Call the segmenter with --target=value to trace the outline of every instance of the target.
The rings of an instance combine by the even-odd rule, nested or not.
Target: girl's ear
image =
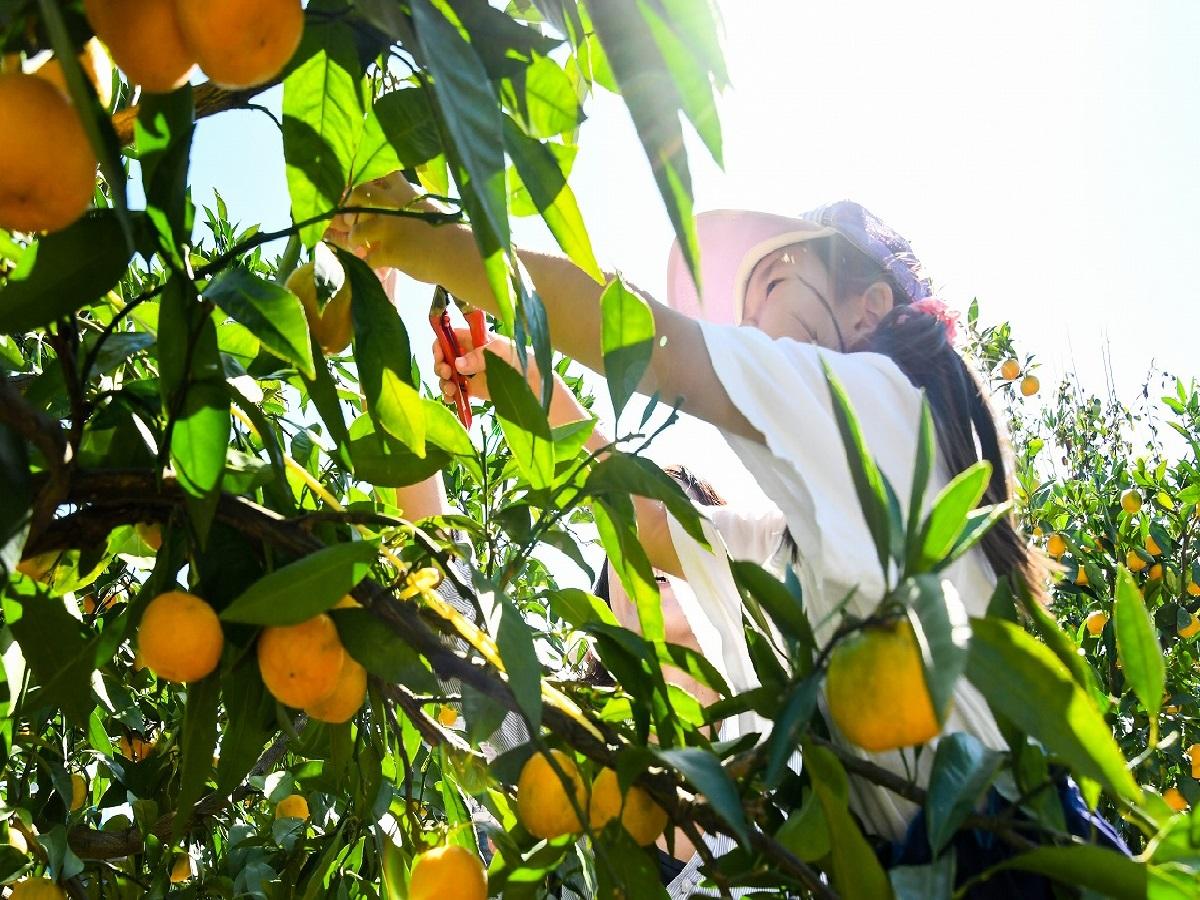
[[[857,331],[861,334],[870,333],[877,327],[884,317],[891,312],[895,304],[892,288],[885,281],[877,281],[870,285],[861,296],[859,308],[860,320],[857,324]]]

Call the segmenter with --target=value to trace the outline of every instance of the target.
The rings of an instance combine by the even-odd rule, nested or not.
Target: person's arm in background
[[[450,511],[441,474],[437,473],[419,483],[395,489],[396,503],[407,520],[414,522],[433,516],[444,515]]]
[[[639,537],[652,566],[671,575],[682,576],[682,568],[670,535],[665,506],[661,502],[633,495]],[[474,348],[469,331],[459,328],[457,335],[464,355],[457,360],[457,373],[470,377],[470,394],[483,399],[490,399],[487,382],[484,348]],[[592,414],[585,409],[559,376],[554,373],[555,385],[548,417],[551,427],[590,418]],[[439,345],[434,345],[434,369],[439,379],[443,398],[452,402],[457,388],[451,380],[451,368],[443,357]],[[494,335],[485,348],[518,368],[515,345],[507,338]],[[598,424],[584,445],[592,454],[602,451],[613,442]],[[536,394],[540,389],[541,378],[531,353],[529,353],[527,371],[529,381]]]

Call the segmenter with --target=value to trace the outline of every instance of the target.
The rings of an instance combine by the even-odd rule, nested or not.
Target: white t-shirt
[[[867,447],[904,506],[910,494],[916,451],[921,395],[889,358],[875,353],[844,354],[787,339],[773,340],[757,329],[701,324],[714,369],[733,403],[763,437],[764,444],[728,433],[724,436],[778,510],[747,515],[733,507],[706,508],[706,533],[717,552],[708,553],[671,520],[672,535],[690,590],[675,588],[705,656],[718,661],[732,687],[740,692],[757,685],[741,629],[741,605],[721,543],[731,558],[753,560],[779,575],[791,564],[803,591],[805,610],[819,645],[826,643],[839,623],[838,604],[857,586],[845,612],[865,617],[879,602],[886,582],[856,494],[821,363],[824,358],[847,393]],[[850,806],[870,831],[888,839],[900,839],[918,808],[888,791],[851,776]],[[943,732],[968,732],[992,749],[1007,749],[982,695],[964,679],[959,680]],[[945,571],[971,616],[984,615],[996,581],[983,553],[977,546]],[[856,750],[862,757],[926,785],[934,754],[930,746],[917,755],[914,749],[874,754]],[[926,511],[951,477],[939,458],[925,494]],[[800,560],[794,564],[779,552],[785,526],[795,540]],[[739,729],[770,730],[751,713],[738,718]]]

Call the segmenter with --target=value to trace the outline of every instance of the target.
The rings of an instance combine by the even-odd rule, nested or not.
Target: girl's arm
[[[434,226],[420,219],[376,214],[361,214],[351,230],[350,244],[366,248],[366,260],[375,268],[398,268],[417,280],[440,285],[475,306],[497,315],[499,311],[473,236],[465,225]],[[731,401],[713,369],[698,322],[647,297],[655,321],[657,339],[649,368],[638,389],[647,395],[658,391],[667,402],[679,399],[684,411],[730,432],[760,440],[760,436]],[[520,256],[533,281],[546,310],[552,342],[557,349],[603,375],[600,298],[604,288],[566,257],[520,250]],[[411,185],[398,173],[376,184],[359,188],[350,205],[377,205],[433,210],[433,205],[419,199]]]
[[[429,517],[446,514],[449,508],[441,475],[438,473],[417,484],[396,488],[396,503],[405,518],[413,522]]]

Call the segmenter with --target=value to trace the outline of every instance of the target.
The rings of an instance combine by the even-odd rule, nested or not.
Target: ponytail
[[[956,475],[982,459],[992,463],[991,477],[983,501],[995,505],[1010,500],[1012,495],[999,429],[979,381],[950,341],[942,323],[930,315],[915,315],[905,310],[910,299],[889,274],[851,245],[837,236],[815,243],[834,281],[837,302],[864,292],[873,283],[882,281],[890,286],[897,305],[862,342],[849,350],[853,352],[873,352],[888,356],[914,385],[923,390],[931,411],[939,450],[951,474]],[[1000,519],[983,538],[980,545],[997,579],[1012,577],[1015,586],[1023,584],[1034,598],[1045,604],[1045,584],[1048,573],[1039,554],[1034,553],[1019,532],[1013,514]]]

